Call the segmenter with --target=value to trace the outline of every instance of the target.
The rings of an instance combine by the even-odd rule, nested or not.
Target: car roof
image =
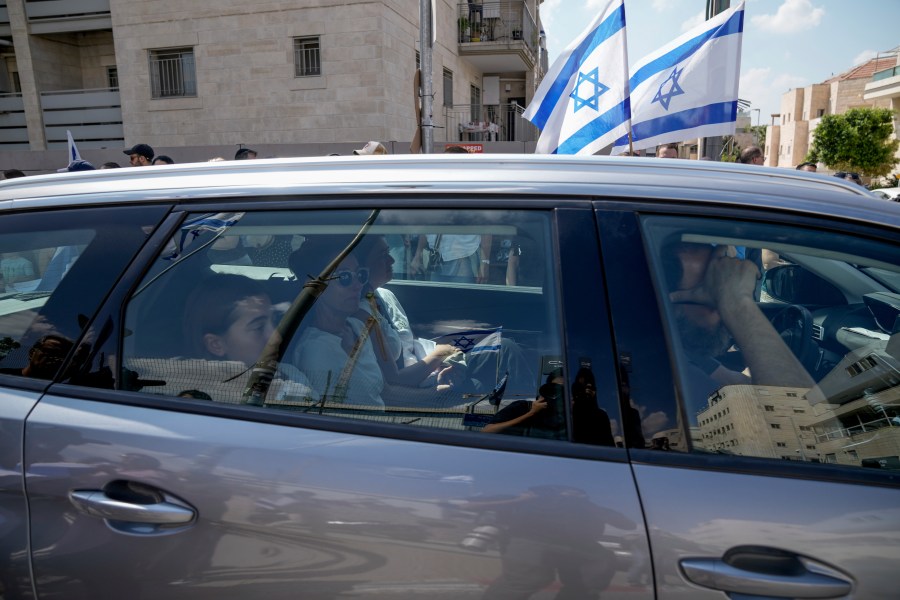
[[[738,206],[762,206],[819,215],[824,214],[900,228],[900,207],[881,201],[859,186],[835,177],[799,171],[729,163],[632,157],[513,155],[494,154],[482,155],[437,154],[431,155],[355,156],[226,161],[165,166],[112,169],[17,178],[0,183],[0,209],[84,205],[148,201],[187,202],[247,196],[310,195],[326,196],[363,194],[395,198],[414,195],[447,194],[491,195],[517,198],[565,196],[587,202],[594,199],[649,200],[724,204]]]

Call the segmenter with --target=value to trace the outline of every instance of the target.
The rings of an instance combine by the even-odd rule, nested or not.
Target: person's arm
[[[520,424],[547,407],[547,400],[539,396],[537,399],[531,402],[528,411],[516,417],[506,421],[491,423],[487,425],[483,428],[483,432],[488,433],[499,433],[506,429]],[[502,411],[496,416],[499,417],[502,415]]]
[[[752,262],[727,256],[727,246],[719,246],[713,252],[701,284],[689,290],[674,291],[670,295],[670,301],[704,304],[717,310],[724,324],[740,348],[749,367],[752,384],[788,387],[813,387],[815,383],[756,304],[753,296],[759,271]]]
[[[486,283],[489,279],[490,258],[491,254],[492,235],[481,235],[480,250],[480,256],[479,271],[476,279],[477,283]]]
[[[423,234],[419,234],[418,239],[413,256],[410,262],[410,270],[413,275],[424,273],[424,269],[422,257],[422,253],[427,245],[427,237]]]

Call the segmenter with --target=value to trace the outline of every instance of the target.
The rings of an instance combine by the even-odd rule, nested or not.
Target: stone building
[[[296,2],[217,0],[8,0],[0,8],[0,157],[5,165],[31,170],[57,168],[65,157],[66,129],[71,131],[83,155],[91,161],[122,160],[121,150],[141,141],[182,162],[220,155],[231,158],[240,143],[258,150],[261,155],[319,155],[331,152],[348,153],[371,139],[384,142],[392,152],[406,152],[416,130],[414,76],[419,58],[419,1],[415,0],[302,0]],[[435,142],[506,140],[519,148],[535,139],[535,130],[520,117],[547,66],[538,8],[542,0],[512,0],[480,3],[436,0],[433,70]]]
[[[804,161],[812,141],[814,132],[821,118],[828,114],[842,114],[851,108],[866,107],[891,108],[891,100],[865,93],[875,73],[895,66],[898,56],[896,50],[892,50],[825,81],[802,88],[792,89],[782,95],[780,113],[773,116],[774,122],[766,128],[765,165],[792,168]]]

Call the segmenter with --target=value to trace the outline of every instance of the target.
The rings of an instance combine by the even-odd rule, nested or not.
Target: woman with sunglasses
[[[363,287],[369,280],[369,270],[360,266],[356,258],[350,254],[337,268],[329,279],[327,287],[303,320],[293,353],[294,364],[307,376],[314,391],[327,402],[383,408],[384,404],[381,395],[384,385],[384,379],[372,344],[373,328],[377,327],[374,319],[361,321],[356,316]],[[334,236],[311,236],[305,240],[300,249],[292,253],[289,259],[289,267],[299,280],[304,282],[310,277],[317,276],[333,258],[345,248],[350,239]]]

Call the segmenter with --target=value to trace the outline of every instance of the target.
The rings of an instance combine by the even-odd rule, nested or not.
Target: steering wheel
[[[813,324],[811,312],[801,305],[791,304],[786,306],[769,320],[782,339],[799,361],[810,374],[814,374],[818,360],[818,346],[813,339]]]

